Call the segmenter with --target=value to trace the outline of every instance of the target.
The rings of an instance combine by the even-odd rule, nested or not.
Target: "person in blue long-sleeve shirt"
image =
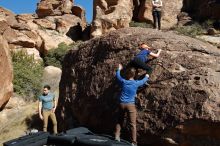
[[[118,121],[116,125],[115,135],[115,139],[119,141],[120,141],[120,133],[124,118],[125,114],[127,113],[129,119],[129,123],[131,128],[131,133],[132,145],[137,145],[136,126],[136,121],[137,113],[135,105],[135,100],[136,94],[138,87],[144,85],[148,80],[149,79],[149,75],[147,73],[144,78],[140,80],[134,80],[136,70],[134,68],[130,68],[126,73],[126,79],[122,78],[120,74],[120,72],[122,69],[123,68],[121,64],[120,63],[116,73],[116,77],[119,82],[120,88],[121,86],[120,101],[120,109]]]

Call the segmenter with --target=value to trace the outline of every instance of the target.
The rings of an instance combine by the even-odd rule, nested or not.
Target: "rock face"
[[[195,1],[187,0],[183,0],[184,8],[183,6],[183,11],[189,12],[192,16],[193,17],[197,19],[211,19],[209,18],[216,19],[220,19],[220,1],[218,0],[193,0]]]
[[[94,0],[93,7],[94,7],[92,27],[91,28],[91,36],[94,37],[99,36],[103,34],[112,30],[115,30],[120,28],[129,27],[129,24],[132,18],[133,13],[132,15],[133,1],[131,0]]]
[[[138,143],[145,144],[162,142],[170,145],[175,143],[180,146],[192,146],[196,144],[202,146],[211,146],[219,140],[219,135],[217,131],[219,131],[220,118],[219,114],[220,90],[219,92],[220,84],[220,50],[213,46],[192,38],[177,35],[171,32],[160,32],[149,29],[135,28],[126,28],[110,32],[108,35],[90,40],[80,46],[78,51],[70,51],[65,57],[60,85],[60,94],[58,112],[59,125],[61,130],[69,128],[75,119],[80,125],[84,125],[103,133],[113,133],[118,110],[118,98],[120,90],[115,78],[115,71],[119,63],[122,63],[125,67],[138,51],[137,44],[144,41],[154,48],[160,48],[163,50],[160,58],[163,62],[163,67],[157,65],[150,77],[150,86],[137,94],[136,104],[138,111],[137,123],[138,139]],[[126,132],[124,132],[122,137],[126,136]]]
[[[10,56],[9,52],[9,48],[6,40],[1,36],[0,37],[0,70],[1,71],[0,82],[1,86],[0,91],[0,110],[2,110],[12,95],[13,91],[13,87],[12,82],[13,78],[12,65]]]

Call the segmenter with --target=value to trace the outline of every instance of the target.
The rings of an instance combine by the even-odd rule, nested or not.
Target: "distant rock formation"
[[[177,16],[181,11],[183,4],[183,0],[177,0],[173,1],[167,0],[161,0],[163,1],[162,14],[162,23],[161,27],[166,29],[170,28],[177,24],[178,20],[177,21]],[[152,11],[152,7],[151,0],[150,1],[144,0],[133,0],[136,1],[134,7],[136,11],[134,11],[134,18],[136,21],[143,22],[153,22]]]
[[[91,29],[91,37],[94,37],[99,36],[108,32],[112,30],[115,30],[120,28],[129,27],[129,24],[132,18],[132,12],[133,4],[132,0],[94,0],[93,3],[93,19]]]
[[[219,106],[220,98],[220,50],[209,44],[189,37],[177,35],[171,32],[161,32],[150,29],[136,28],[125,28],[120,30],[112,31],[104,36],[95,38],[81,45],[77,51],[70,51],[65,57],[60,85],[60,94],[58,112],[58,121],[63,124],[58,124],[62,130],[77,123],[96,130],[102,133],[113,133],[118,111],[117,101],[120,90],[115,77],[115,71],[119,63],[122,63],[125,67],[138,51],[138,43],[145,42],[154,48],[163,50],[159,60],[163,61],[163,66],[157,65],[150,77],[150,86],[141,91],[137,95],[136,104],[138,111],[137,123],[138,139],[138,143],[146,145],[147,144],[163,145],[158,143],[159,141],[170,144],[176,144],[181,146],[202,145],[213,146],[213,143],[217,143],[219,139],[220,110]]]
[[[37,12],[38,17],[43,18],[41,17],[52,16],[58,16],[56,15],[60,16],[64,14],[70,14],[72,13],[73,1],[74,0],[41,0],[37,5],[36,14]]]
[[[152,13],[152,6],[151,1],[141,0],[132,0],[134,1],[128,0],[130,1],[116,0],[112,1],[108,0],[94,0],[94,5],[93,3],[94,10],[91,34],[92,37],[99,36],[109,31],[121,28],[128,27],[131,20],[133,20],[139,22],[144,22],[151,23],[153,22]],[[172,27],[177,24],[178,21],[177,16],[181,11],[183,0],[172,1],[164,0],[163,1],[162,22],[162,28],[163,28],[167,29]]]
[[[191,18],[185,13],[189,13],[189,15],[195,19],[199,20],[202,19],[216,19],[216,20],[220,19],[220,2],[217,0],[193,0],[195,1],[187,0],[179,0],[173,1],[167,0],[163,0],[162,19],[162,27],[165,28],[170,28],[174,26],[179,22],[177,21],[183,21],[178,23],[181,24],[185,24],[190,21]],[[151,1],[143,0],[133,0],[134,2],[133,19],[134,21],[151,23],[153,19],[152,18],[152,8]],[[179,14],[181,13],[179,12],[183,12],[185,18],[181,17],[182,19],[178,20],[177,17],[182,16],[184,16]]]
[[[77,29],[81,29],[81,32],[86,28],[85,10],[80,7],[71,5],[71,7],[66,4],[72,12],[70,13],[63,13],[59,15],[54,15],[46,13],[43,16],[45,17],[40,18],[34,14],[24,14],[16,15],[9,11],[3,8],[0,8],[1,15],[0,16],[0,22],[1,26],[0,31],[2,35],[7,41],[10,49],[26,49],[29,54],[35,54],[36,58],[40,58],[40,54],[46,54],[50,49],[57,48],[58,44],[63,43],[70,44],[77,40],[82,39],[79,37],[83,34],[77,34]],[[42,5],[47,1],[42,1]],[[54,1],[50,1],[52,6]],[[34,48],[37,51],[33,51]],[[38,13],[43,13],[42,11]],[[74,13],[73,15],[72,10]],[[39,11],[41,10],[36,10]]]
[[[93,13],[94,17],[93,18],[91,35],[92,37],[99,36],[113,30],[121,28],[128,27],[131,20],[138,22],[145,22],[149,24],[153,24],[152,11],[152,7],[151,0],[147,1],[147,0],[132,0],[127,1],[119,0],[94,0],[93,8],[94,8]],[[167,0],[163,0],[162,14],[161,25],[162,29],[170,29],[178,24],[179,26],[184,25],[190,24],[192,20],[199,20],[214,19],[218,20],[220,17],[220,2],[217,0],[204,0],[206,1],[198,0],[194,1],[186,0],[179,0],[173,1]],[[123,25],[120,25],[123,19]]]
[[[2,110],[5,106],[9,100],[12,95],[13,91],[13,83],[12,85],[13,75],[11,57],[9,52],[9,48],[6,40],[0,35],[0,69],[1,72],[0,81],[1,86],[0,91],[0,110]]]

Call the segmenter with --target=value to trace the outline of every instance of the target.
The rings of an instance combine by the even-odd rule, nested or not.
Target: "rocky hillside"
[[[63,129],[73,126],[71,121],[76,120],[81,124],[101,132],[113,133],[114,126],[117,114],[117,100],[119,92],[119,88],[116,82],[115,73],[118,63],[122,63],[125,67],[138,51],[137,44],[141,42],[145,42],[154,48],[163,50],[160,59],[163,63],[163,67],[157,65],[150,78],[150,86],[138,93],[137,98],[138,117],[137,119],[138,123],[137,127],[138,131],[138,142],[142,144],[156,143],[161,138],[165,138],[181,146],[185,145],[189,146],[197,144],[201,146],[209,145],[211,146],[210,142],[217,142],[220,138],[216,132],[220,130],[218,124],[220,123],[219,110],[220,65],[220,50],[213,46],[198,40],[183,36],[179,36],[172,32],[159,32],[151,29],[131,28],[127,28],[114,31],[106,35],[89,41],[80,46],[78,51],[71,51],[66,55],[60,86],[59,115],[60,128]],[[206,140],[200,142],[201,138]]]
[[[9,45],[10,49],[16,49],[20,48],[25,49],[32,54],[36,54],[39,58],[39,53],[45,54],[49,50],[57,47],[59,43],[64,42],[67,44],[71,44],[74,41],[80,39],[81,34],[86,25],[85,15],[85,11],[81,8],[73,5],[72,1],[66,1],[66,3],[62,3],[62,2],[58,0],[52,1],[42,0],[38,5],[36,10],[37,14],[23,14],[17,15],[3,8],[0,8],[0,14],[1,34],[7,41]]]
[[[93,20],[92,24],[91,35],[93,37],[99,36],[109,31],[125,27],[128,27],[131,20],[138,22],[145,22],[149,24],[153,24],[152,9],[152,5],[150,0],[94,0],[93,8],[94,8]],[[218,20],[220,17],[220,4],[218,0],[193,0],[195,1],[187,0],[177,0],[173,1],[167,0],[163,0],[162,17],[162,29],[169,29],[177,25],[184,25],[188,22],[194,20],[204,20],[211,19]]]
[[[2,109],[11,97],[13,91],[12,82],[12,67],[10,55],[10,51],[26,50],[29,55],[33,54],[36,60],[41,60],[40,54],[45,55],[50,49],[57,48],[59,44],[63,42],[67,44],[70,44],[77,40],[82,39],[82,33],[86,26],[85,13],[84,9],[78,6],[74,6],[74,3],[70,0],[66,0],[64,3],[59,0],[49,1],[51,0],[41,0],[37,7],[36,12],[38,14],[23,14],[17,15],[10,11],[4,8],[0,7],[0,42],[1,48],[0,52],[1,58],[0,65],[1,63],[0,69],[2,73],[0,80],[2,87],[0,90],[0,109]]]

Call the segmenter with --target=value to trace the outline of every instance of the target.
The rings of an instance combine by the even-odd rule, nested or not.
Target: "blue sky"
[[[35,13],[36,8],[36,4],[41,0],[0,0],[0,6],[8,9],[17,14],[30,13]],[[74,5],[81,5],[86,11],[86,16],[87,22],[91,22],[92,20],[93,6],[93,0],[74,0]]]

